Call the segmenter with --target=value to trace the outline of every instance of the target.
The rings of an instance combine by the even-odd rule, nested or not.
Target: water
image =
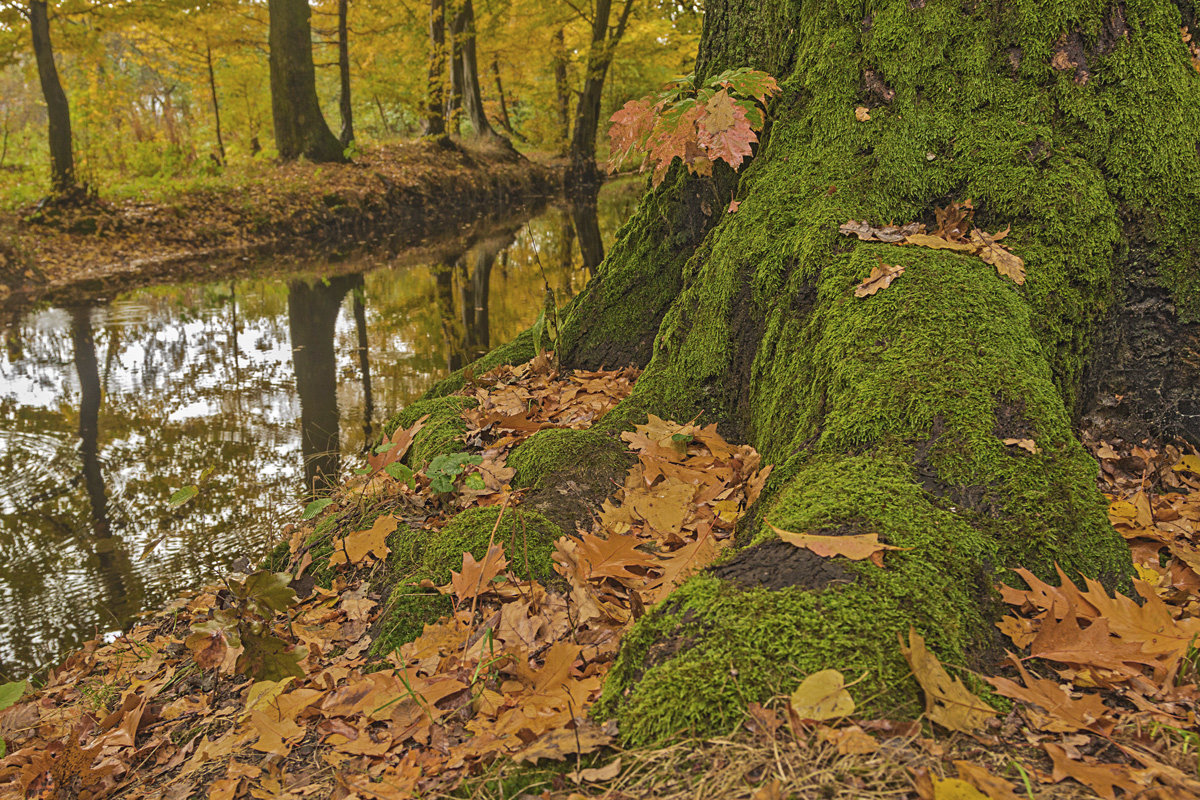
[[[0,675],[13,680],[54,662],[85,640],[123,628],[136,613],[217,576],[235,557],[261,558],[281,537],[280,530],[315,485],[349,467],[386,418],[422,394],[432,383],[529,326],[541,311],[545,275],[562,303],[581,288],[588,275],[583,252],[593,258],[596,223],[606,248],[638,199],[638,186],[615,184],[601,192],[598,217],[551,206],[528,221],[493,230],[465,252],[414,264],[412,254],[368,254],[334,264],[306,265],[302,272],[265,278],[237,277],[217,283],[158,285],[88,305],[32,311],[0,332],[5,346],[0,353]],[[173,490],[195,483],[208,468],[212,471],[195,500],[174,511],[166,502]]]

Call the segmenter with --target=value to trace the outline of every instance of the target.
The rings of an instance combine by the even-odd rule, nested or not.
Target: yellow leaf
[[[973,229],[970,233],[971,242],[976,246],[979,257],[987,263],[995,266],[999,274],[1009,278],[1021,286],[1025,281],[1024,263],[1022,259],[996,242],[1008,233],[1007,229],[994,235],[990,235],[978,229]]]
[[[969,783],[957,778],[952,778],[941,780],[933,777],[934,789],[934,800],[989,800],[988,795],[984,794]]]
[[[1194,454],[1189,454],[1182,457],[1179,462],[1171,468],[1175,471],[1186,471],[1200,476],[1200,455]]]
[[[768,526],[778,534],[782,540],[798,547],[807,549],[823,557],[841,556],[855,561],[868,559],[883,551],[906,549],[878,542],[878,535],[874,533],[844,536],[828,536],[795,533],[783,530],[768,522]]]
[[[789,700],[792,710],[802,719],[825,720],[848,716],[854,711],[855,703],[845,688],[844,676],[838,670],[828,669],[809,675],[794,691]]]
[[[1016,446],[1033,454],[1041,454],[1041,450],[1032,439],[1004,438],[1003,443],[1008,446]]]
[[[370,529],[350,533],[346,537],[334,541],[334,550],[330,557],[329,566],[332,567],[349,562],[357,564],[363,561],[368,554],[374,555],[375,560],[382,560],[391,552],[386,543],[387,536],[394,532],[398,523],[397,518],[389,514],[385,514],[377,519]]]
[[[903,243],[937,249],[944,249],[967,253],[973,253],[977,249],[976,245],[967,243],[950,241],[941,237],[927,234],[914,234],[908,236]]]
[[[901,638],[900,648],[925,695],[927,714],[932,721],[949,729],[965,733],[972,733],[983,728],[995,715],[994,710],[971,692],[957,679],[951,678],[936,658],[926,647],[923,638],[910,626],[909,646],[905,647]]]
[[[870,120],[869,109],[863,105],[855,108],[855,116],[858,121],[863,122]]]

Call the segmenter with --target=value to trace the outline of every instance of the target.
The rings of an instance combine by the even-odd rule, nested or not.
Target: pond
[[[35,309],[0,331],[0,530],[0,677],[12,681],[53,663],[86,640],[121,630],[137,613],[218,576],[238,556],[255,561],[267,553],[313,489],[360,463],[356,456],[377,436],[382,422],[444,376],[528,327],[539,315],[547,282],[562,304],[585,284],[601,243],[606,248],[640,197],[640,181],[606,185],[593,209],[549,206],[524,220],[489,226],[467,249],[435,256],[368,253],[255,278],[253,269],[221,282],[158,285],[78,305]],[[199,495],[176,509],[167,503],[173,491],[201,480]]]

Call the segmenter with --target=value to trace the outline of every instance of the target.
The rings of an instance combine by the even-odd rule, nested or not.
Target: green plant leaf
[[[309,503],[306,507],[302,517],[303,520],[310,520],[334,502],[331,498],[322,498]]]
[[[292,576],[285,572],[276,573],[265,570],[250,574],[245,583],[245,592],[248,599],[271,611],[278,612],[284,611],[296,603],[297,599],[296,593],[289,586]]]
[[[198,485],[189,485],[182,488],[173,493],[168,501],[168,506],[172,508],[176,508],[186,503],[195,497],[199,491]]]
[[[415,485],[414,474],[412,469],[398,462],[394,462],[384,467],[384,472],[396,480],[409,485],[410,489],[415,489]]]
[[[274,635],[247,633],[241,638],[244,648],[235,665],[236,672],[256,680],[267,680],[278,681],[290,676],[304,678],[304,673],[299,664],[305,654],[301,650],[290,648],[286,642]]]
[[[483,491],[487,488],[482,476],[477,472],[473,472],[467,476],[464,483],[467,488],[478,491]]]
[[[21,681],[11,682],[0,685],[0,710],[10,707],[16,703],[23,695],[27,688],[27,682],[23,680]]]

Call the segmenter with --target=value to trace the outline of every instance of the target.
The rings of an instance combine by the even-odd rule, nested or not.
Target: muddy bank
[[[444,140],[412,142],[368,150],[349,165],[286,164],[266,170],[241,186],[187,193],[169,202],[100,202],[85,208],[62,210],[27,209],[0,222],[6,244],[0,258],[0,293],[11,295],[10,300],[63,299],[73,295],[115,291],[155,280],[213,277],[244,269],[250,257],[269,253],[290,254],[335,253],[368,245],[397,249],[421,247],[433,240],[451,241],[472,235],[462,220],[511,216],[515,207],[534,204],[560,191],[561,169],[497,150]]]

